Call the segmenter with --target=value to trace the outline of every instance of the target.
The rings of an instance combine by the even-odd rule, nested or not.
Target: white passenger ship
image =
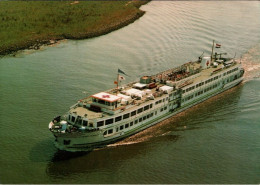
[[[106,145],[134,134],[178,113],[224,91],[240,83],[243,78],[244,70],[239,62],[233,58],[226,58],[222,56],[226,53],[217,53],[213,54],[214,43],[213,41],[212,54],[208,57],[199,57],[198,61],[185,63],[184,65],[150,76],[145,76],[141,77],[139,82],[135,82],[103,92],[98,93],[83,99],[70,108],[69,112],[63,117],[59,116],[53,119],[49,124],[49,128],[56,138],[55,144],[60,150],[74,151],[91,150],[98,147],[102,147]],[[117,85],[122,74],[125,75],[124,71],[118,70]]]

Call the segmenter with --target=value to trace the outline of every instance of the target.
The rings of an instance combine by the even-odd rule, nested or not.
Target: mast
[[[117,87],[116,96],[118,94],[119,88],[119,83],[118,85],[119,81],[119,73],[118,71],[117,77],[117,81],[116,85],[117,83]]]
[[[211,56],[211,62],[213,58],[214,43],[214,39],[213,41],[212,49]]]

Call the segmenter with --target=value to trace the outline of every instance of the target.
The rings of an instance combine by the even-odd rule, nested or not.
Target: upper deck
[[[207,57],[202,58],[202,59],[195,62],[189,62],[183,65],[176,68],[170,69],[152,76],[146,76],[141,78],[139,82],[133,82],[119,88],[111,89],[105,92],[98,93],[91,96],[83,99],[77,104],[71,108],[69,112],[76,115],[89,120],[92,120],[117,114],[124,111],[131,111],[137,109],[149,101],[154,102],[164,97],[168,97],[173,92],[180,94],[182,93],[181,89],[186,89],[187,87],[194,86],[199,83],[206,80],[211,78],[211,76],[216,74],[223,73],[233,66],[238,64],[234,59],[224,59],[220,58],[217,60],[211,60]]]

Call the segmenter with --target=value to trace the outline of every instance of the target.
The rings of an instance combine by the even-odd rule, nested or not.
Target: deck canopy
[[[101,100],[112,103],[113,102],[115,102],[119,100],[120,98],[121,100],[121,97],[114,95],[104,92],[100,92],[100,93],[95,94],[90,97],[100,100]]]
[[[166,85],[161,87],[158,89],[164,92],[167,92],[168,95],[172,90],[173,92],[173,87],[167,86]]]
[[[132,86],[139,89],[144,89],[147,85],[148,84],[136,83]]]

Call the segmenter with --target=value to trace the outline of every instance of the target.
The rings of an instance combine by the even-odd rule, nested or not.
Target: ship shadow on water
[[[52,136],[51,138],[43,140],[38,143],[30,150],[29,157],[32,162],[49,162],[64,161],[69,160],[72,158],[80,157],[80,156],[88,154],[90,152],[70,152],[62,151],[58,149],[54,146],[54,142]]]
[[[124,162],[136,157],[141,156],[148,152],[152,148],[146,147],[147,143],[143,142],[139,143],[127,145],[118,145],[108,146],[104,148],[94,150],[90,152],[71,152],[57,151],[49,162],[46,169],[46,174],[50,177],[54,179],[62,178],[61,179],[67,178],[71,178],[72,176],[79,175],[84,173],[84,176],[92,173],[97,171],[101,172],[108,171],[114,171],[118,169],[122,164]]]
[[[31,149],[29,153],[29,159],[33,162],[46,162],[51,161],[53,157],[53,152],[54,154],[57,150],[54,145],[53,142],[53,137],[48,138],[50,139],[45,139],[35,144]]]

